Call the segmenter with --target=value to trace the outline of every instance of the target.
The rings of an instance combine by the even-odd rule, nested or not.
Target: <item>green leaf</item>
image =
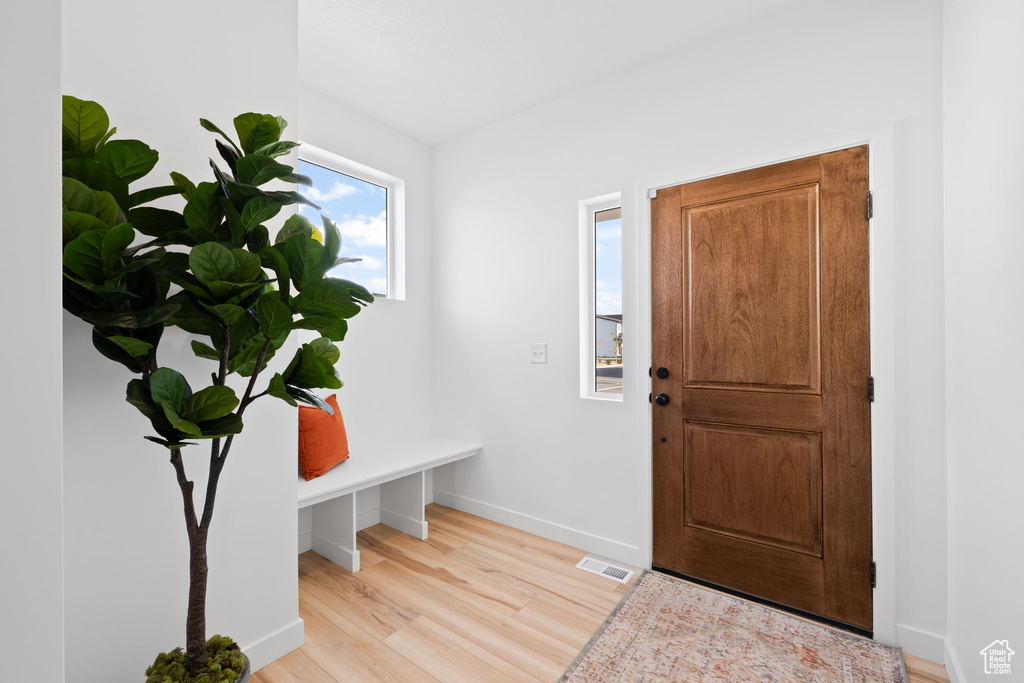
[[[188,201],[197,188],[188,178],[181,174],[176,172],[171,172],[170,176],[174,185],[180,190],[180,193],[185,200]]]
[[[76,179],[95,191],[106,191],[113,195],[119,207],[126,211],[128,207],[128,185],[110,169],[89,158],[70,158],[63,161],[62,166],[64,175]]]
[[[191,395],[191,391],[183,375],[170,368],[161,367],[149,376],[149,387],[153,402],[158,405],[163,404],[172,408],[177,412],[183,412]]]
[[[65,142],[70,142],[73,150],[86,155],[91,155],[99,142],[103,139],[109,127],[109,119],[103,107],[94,101],[84,101],[72,96],[65,95],[62,99],[62,131]]]
[[[287,154],[290,150],[299,146],[299,143],[290,141],[279,141],[264,146],[258,149],[253,153],[274,158],[280,156]]]
[[[308,344],[313,348],[317,355],[332,366],[340,359],[340,351],[336,345],[329,339],[324,337],[319,337]]]
[[[97,216],[98,208],[98,202],[97,193],[81,182],[73,178],[62,177],[62,205],[64,211],[79,212]]]
[[[183,231],[188,228],[181,214],[174,211],[149,207],[132,208],[128,213],[128,220],[136,230],[146,235],[159,238],[164,237],[168,232]]]
[[[297,407],[297,402],[288,392],[283,378],[280,373],[275,373],[268,384],[267,394],[284,401],[294,407]]]
[[[92,335],[92,341],[95,348],[100,354],[109,359],[121,364],[134,373],[142,373],[148,370],[148,366],[145,359],[141,357],[135,357],[127,351],[121,346],[104,336],[97,328],[93,328]]]
[[[116,344],[123,349],[133,357],[145,356],[153,349],[153,344],[131,337],[114,335],[106,338],[110,341]]]
[[[232,282],[220,281],[213,281],[206,284],[210,291],[217,300],[225,300],[251,292],[262,288],[267,283],[259,282],[241,284]]]
[[[67,243],[91,231],[104,231],[109,228],[102,220],[90,214],[71,211],[67,211],[62,214],[62,237],[64,242]]]
[[[255,154],[251,154],[238,159],[236,177],[239,182],[254,186],[259,186],[275,179],[286,178],[294,173],[292,167],[275,161],[269,157]]]
[[[145,439],[161,445],[172,451],[181,449],[190,445],[198,445],[194,442],[176,441],[172,441],[151,436],[144,436]]]
[[[241,244],[244,239],[242,222],[238,213],[231,201],[225,196],[218,197],[230,234],[230,240],[232,244]]]
[[[244,249],[232,249],[231,254],[235,262],[236,272],[232,282],[245,283],[254,281],[262,272],[262,265],[259,256]]]
[[[223,216],[222,209],[218,199],[221,194],[221,189],[219,183],[201,182],[189,199],[183,212],[184,219],[190,230],[200,234],[206,233],[211,235],[216,232]]]
[[[240,142],[242,150],[247,154],[253,154],[256,149],[279,141],[282,132],[281,123],[275,116],[250,112],[240,115],[234,119],[234,126]]]
[[[122,303],[139,297],[136,294],[121,287],[110,286],[92,283],[65,272],[63,274],[66,279],[87,290],[102,301],[109,303]]]
[[[116,327],[134,329],[149,327],[160,323],[174,315],[180,307],[174,303],[161,306],[127,312],[111,312],[97,311],[83,312],[80,317],[91,324],[102,327]]]
[[[213,360],[219,360],[219,353],[210,346],[196,340],[191,341],[191,346],[194,354],[198,357]]]
[[[274,247],[266,246],[257,253],[263,266],[273,271],[276,275],[283,300],[290,299],[290,271],[286,260],[279,250]]]
[[[161,402],[160,405],[166,417],[172,428],[176,430],[194,437],[202,437],[202,430],[192,422],[180,417],[175,409],[166,403]]]
[[[296,235],[303,235],[312,239],[313,227],[309,220],[300,214],[294,214],[287,218],[281,229],[278,233],[275,239],[275,244],[285,243],[292,237]]]
[[[174,185],[168,186],[161,186],[144,189],[130,194],[128,198],[129,206],[134,207],[165,197],[180,194],[181,192],[180,188]]]
[[[209,305],[199,301],[200,306],[214,315],[220,321],[227,325],[231,325],[238,321],[246,312],[244,308],[233,304],[227,304]]]
[[[97,209],[95,215],[103,222],[109,226],[114,226],[117,222],[119,208],[113,195],[105,191],[95,192],[97,200]]]
[[[348,324],[346,320],[329,317],[317,316],[308,316],[293,323],[293,329],[306,329],[315,331],[335,342],[339,342],[344,340],[348,330]]]
[[[233,413],[231,413],[220,418],[204,422],[199,425],[202,430],[202,438],[220,438],[240,433],[243,429],[243,423],[241,417]]]
[[[197,392],[188,400],[184,414],[187,419],[193,422],[199,423],[220,418],[232,412],[239,405],[239,400],[232,389],[226,386],[209,386]]]
[[[247,233],[257,226],[275,217],[280,211],[281,205],[267,197],[261,196],[250,199],[245,205],[240,216],[243,232]]]
[[[288,305],[281,300],[279,292],[272,291],[262,294],[256,304],[256,309],[261,329],[268,339],[274,339],[291,330],[293,315]]]
[[[264,194],[272,198],[284,205],[297,204],[305,204],[319,210],[322,208],[304,195],[295,191],[271,191]]]
[[[350,318],[356,315],[361,309],[354,299],[345,281],[331,278],[314,281],[301,291],[293,300],[293,310],[300,315],[318,315],[339,318]]]
[[[100,257],[105,278],[110,279],[119,268],[124,251],[134,240],[136,234],[129,223],[121,223],[103,234],[103,238],[100,250]]]
[[[233,282],[237,268],[235,259],[230,250],[217,242],[206,242],[192,248],[189,255],[189,267],[198,280],[207,286],[216,281]]]
[[[110,169],[127,184],[146,176],[154,167],[158,161],[159,157],[158,153],[143,142],[136,140],[113,140],[108,142],[99,149],[95,157],[96,161]]]
[[[158,431],[166,430],[170,426],[162,410],[154,403],[150,388],[149,377],[141,379],[134,379],[128,382],[126,390],[126,401],[136,407],[143,415],[147,417]]]
[[[105,231],[93,230],[84,233],[67,244],[64,249],[63,256],[63,265],[84,280],[94,284],[102,284],[105,279],[101,251]]]
[[[325,263],[323,264],[321,276],[336,264],[341,249],[342,243],[340,234],[335,224],[325,216],[321,216],[322,219],[325,251]]]
[[[293,284],[299,290],[303,290],[309,279],[323,259],[324,249],[319,243],[303,235],[295,235],[288,239],[284,249],[284,256],[287,261]]]
[[[237,146],[231,138],[218,127],[208,120],[200,117],[200,125],[206,130],[220,134],[238,153],[241,157],[242,151]]]
[[[289,394],[297,400],[320,408],[330,415],[334,414],[331,406],[314,394],[306,389],[287,384],[287,390]]]

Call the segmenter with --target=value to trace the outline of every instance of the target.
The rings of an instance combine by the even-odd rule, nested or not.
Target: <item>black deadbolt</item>
[[[664,393],[659,393],[654,399],[655,403],[661,406],[668,405],[670,401],[670,397]]]
[[[669,372],[667,368],[663,367],[659,367],[656,372],[658,379],[667,379],[669,376]]]

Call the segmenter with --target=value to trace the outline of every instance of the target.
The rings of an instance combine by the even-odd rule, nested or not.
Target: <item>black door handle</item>
[[[670,401],[670,397],[664,393],[659,393],[654,399],[655,403],[661,406],[668,405]]]
[[[669,376],[669,372],[667,368],[663,367],[659,367],[656,374],[659,379],[667,379]]]

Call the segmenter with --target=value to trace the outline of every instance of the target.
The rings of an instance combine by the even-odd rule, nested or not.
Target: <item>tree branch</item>
[[[235,435],[230,435],[225,439],[223,448],[220,448],[220,439],[215,439],[211,454],[210,470],[202,519],[200,523],[200,528],[207,529],[211,523],[219,479]],[[264,367],[264,361],[272,342],[267,338],[256,360],[255,367],[239,405],[237,414],[240,418],[247,407],[262,394],[254,396],[252,393],[257,379]],[[222,360],[222,367],[226,367],[226,360]]]
[[[230,328],[226,325],[222,325],[222,335],[218,373],[214,378],[214,385],[223,386],[226,381],[228,364],[230,349]]]
[[[173,449],[170,460],[175,470],[178,483],[182,493],[185,517],[188,534],[190,539],[194,538],[195,534],[198,529],[193,494],[194,482],[188,480],[184,468],[181,456],[181,449]]]

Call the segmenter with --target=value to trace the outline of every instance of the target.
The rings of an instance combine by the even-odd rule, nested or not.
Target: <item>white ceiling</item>
[[[301,82],[431,145],[444,142],[615,72],[649,61],[690,41],[775,12],[801,0],[299,0],[299,62]]]

